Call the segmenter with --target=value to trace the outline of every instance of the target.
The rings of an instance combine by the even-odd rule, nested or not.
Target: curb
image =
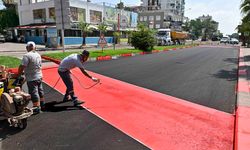
[[[110,60],[119,59],[121,57],[131,57],[139,55],[144,55],[158,53],[169,51],[182,49],[191,48],[199,46],[200,45],[195,45],[197,46],[186,46],[178,48],[167,49],[161,50],[152,50],[151,52],[147,52],[131,53],[127,53],[119,55],[111,56],[111,55],[95,57],[92,57],[87,60],[87,62],[105,61]],[[43,59],[53,62],[57,64],[60,64],[61,60],[56,59],[46,56],[41,56]]]
[[[250,95],[250,88],[248,78],[248,72],[247,67],[248,67],[244,60],[243,48],[240,48],[239,53],[238,73],[237,95],[237,101],[235,117],[235,135],[234,146],[234,150],[249,150],[250,144]]]

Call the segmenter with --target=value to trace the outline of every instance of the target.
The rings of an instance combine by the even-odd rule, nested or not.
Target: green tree
[[[218,23],[213,20],[210,18],[202,21],[199,19],[191,20],[190,22],[186,22],[184,25],[183,30],[184,30],[191,33],[191,36],[194,38],[192,39],[197,39],[201,37],[204,39],[210,39],[214,36],[213,35],[217,33]]]
[[[208,40],[206,39],[211,39],[214,33],[216,33],[217,29],[216,25],[217,23],[211,19],[207,19],[203,21],[202,24],[202,28],[204,29],[203,38],[203,39]]]
[[[8,9],[16,9],[16,5],[17,6],[15,2],[15,0],[2,0],[4,6]]]
[[[90,33],[93,31],[91,27],[90,29],[90,24],[87,23],[82,21],[80,22],[79,23],[78,27],[82,32],[82,38],[83,36],[82,46],[86,46],[86,38],[89,32]]]
[[[108,26],[103,23],[102,23],[98,25],[98,30],[100,31],[100,35],[104,35],[105,32],[106,34]]]
[[[239,34],[238,33],[234,33],[229,37],[239,39]]]
[[[250,21],[250,0],[243,0],[240,6],[241,11],[244,16],[243,18],[243,22],[245,22]]]
[[[245,46],[247,42],[249,44],[247,45],[249,48],[250,44],[250,22],[242,22],[242,24],[237,27],[239,33],[241,33],[241,35],[242,45]]]
[[[250,39],[249,41],[250,35],[249,37],[250,29],[250,0],[243,0],[240,6],[241,11],[242,15],[243,13],[242,24],[237,27],[238,31],[238,33],[241,33],[241,39],[243,43],[241,44],[244,45],[245,47],[246,43],[250,43]],[[249,44],[246,46],[250,46]]]
[[[11,8],[6,9],[0,10],[0,31],[1,33],[6,29],[10,27],[14,27],[19,25],[19,19],[15,9]]]
[[[150,29],[144,25],[143,24],[139,24],[138,27],[138,31],[133,32],[131,36],[131,42],[132,46],[133,46],[137,49],[139,49],[145,51],[152,51],[153,47],[156,45],[156,41],[155,36],[156,31],[155,31],[151,29]]]
[[[202,23],[200,19],[195,19],[197,20],[191,20],[189,24],[189,29],[190,27],[189,31],[191,34],[193,38],[194,36],[194,39],[198,39],[202,34]]]
[[[103,23],[98,25],[98,29],[100,32],[100,36],[103,36],[104,38],[104,33],[108,32],[107,31],[108,26]],[[103,53],[103,49],[102,47],[102,51]]]
[[[124,7],[124,3],[122,2],[121,2],[117,4],[116,8],[121,9],[125,8]]]

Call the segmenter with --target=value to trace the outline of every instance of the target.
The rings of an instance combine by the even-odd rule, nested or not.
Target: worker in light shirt
[[[63,59],[60,64],[58,68],[58,72],[64,83],[67,89],[63,99],[63,101],[67,101],[72,100],[74,104],[74,106],[78,106],[85,102],[83,102],[77,99],[74,92],[73,81],[70,74],[70,70],[74,68],[78,67],[84,75],[91,79],[95,82],[99,82],[99,79],[96,78],[89,75],[85,70],[83,64],[87,61],[89,56],[89,52],[86,50],[82,50],[84,51],[80,54],[72,54]]]

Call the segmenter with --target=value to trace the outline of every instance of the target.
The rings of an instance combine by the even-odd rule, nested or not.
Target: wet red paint
[[[132,56],[132,53],[128,53],[124,54],[121,54],[122,57],[128,57]]]
[[[235,150],[249,150],[250,146],[250,141],[249,143],[250,137],[250,133],[249,135],[250,128],[249,123],[250,125],[250,107],[239,106],[237,109],[236,118],[236,136],[235,134],[236,139],[235,146]]]
[[[98,62],[99,61],[106,60],[111,60],[113,58],[110,56],[101,56],[97,57]]]
[[[225,150],[229,150],[233,148],[233,140],[234,118],[231,114],[229,114],[195,104],[173,97],[149,90],[129,84],[94,73],[89,73],[92,75],[101,79],[102,84],[97,85],[89,90],[82,88],[75,78],[74,81],[74,85],[76,93],[80,99],[86,102],[83,106],[115,127],[141,142],[150,148],[159,150],[163,149],[172,150]],[[59,76],[55,68],[52,69],[47,69],[43,71],[44,77],[44,81],[53,87]],[[87,78],[77,69],[72,71],[74,75],[78,77],[81,83],[86,87],[90,86],[94,84],[91,80]],[[65,88],[61,80],[55,88],[64,94]]]

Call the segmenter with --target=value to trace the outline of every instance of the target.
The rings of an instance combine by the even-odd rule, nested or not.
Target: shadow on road
[[[80,106],[78,107],[73,106],[73,103],[71,102],[62,102],[52,101],[47,103],[46,102],[45,108],[46,106],[46,111],[49,112],[57,112],[66,111],[79,110],[83,110],[85,109]],[[63,105],[62,105],[60,104],[65,104]],[[66,104],[68,105],[64,105]]]
[[[21,129],[13,127],[10,127],[8,122],[6,118],[5,120],[5,118],[0,116],[0,142],[5,139],[22,131]]]
[[[238,58],[227,58],[223,60],[223,61],[235,64],[238,64]]]
[[[226,79],[228,81],[237,81],[238,75],[238,70],[237,69],[227,70],[226,70],[223,69],[219,71],[215,74],[212,75],[217,78]]]

